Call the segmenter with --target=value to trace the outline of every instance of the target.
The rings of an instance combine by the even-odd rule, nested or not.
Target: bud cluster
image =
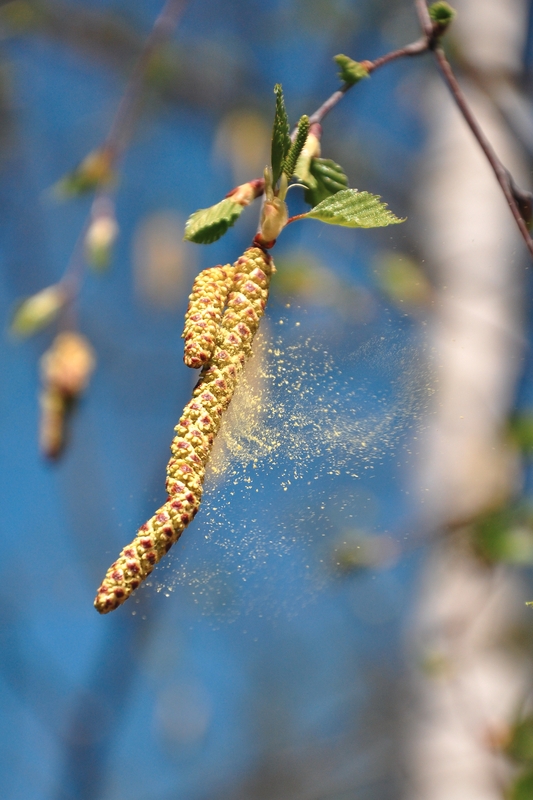
[[[208,320],[215,323],[214,346],[202,370],[191,400],[186,406],[176,428],[176,435],[171,445],[172,456],[167,467],[167,501],[139,530],[133,542],[122,550],[118,558],[110,567],[98,591],[94,606],[101,613],[108,613],[121,605],[151,572],[156,564],[178,539],[199,509],[206,466],[223,413],[230,403],[246,358],[250,355],[252,342],[266,305],[270,280],[274,267],[272,260],[262,249],[253,247],[246,250],[231,268],[214,267],[206,283],[216,282],[218,286],[218,295],[222,297],[226,285],[227,306],[218,323],[212,316]],[[202,296],[202,291],[193,289],[192,298]],[[194,313],[186,319],[186,349],[188,325]],[[195,341],[195,334],[188,341]]]

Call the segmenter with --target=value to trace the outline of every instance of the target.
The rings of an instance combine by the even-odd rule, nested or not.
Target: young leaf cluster
[[[354,60],[343,54],[339,54],[333,58],[339,67],[339,72],[338,74],[341,81],[351,86],[363,79],[369,77],[368,69],[361,63]]]
[[[455,16],[456,12],[448,3],[443,0],[440,0],[430,5],[428,9],[429,15],[432,21],[442,26],[448,26]]]
[[[296,131],[291,139],[289,123],[281,84],[276,84],[273,90],[276,98],[271,147],[271,167],[266,168],[262,189],[250,193],[251,187],[258,185],[258,180],[234,189],[224,200],[208,208],[198,210],[190,216],[186,224],[184,238],[195,243],[209,244],[219,239],[238,219],[244,206],[264,190],[266,201],[263,205],[259,235],[265,245],[270,247],[288,221],[305,218],[312,218],[326,223],[355,228],[380,227],[401,222],[376,196],[348,188],[348,179],[342,167],[330,159],[320,158],[320,136],[310,129],[309,117],[305,115],[300,118]],[[306,187],[305,200],[313,210],[289,219],[285,199],[289,181],[295,178]],[[367,67],[343,55],[337,55],[335,60],[341,68],[340,78],[351,85],[368,75]],[[249,188],[241,195],[243,187]]]

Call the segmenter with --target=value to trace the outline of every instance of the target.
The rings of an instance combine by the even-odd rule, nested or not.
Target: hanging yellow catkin
[[[184,359],[185,364],[192,368],[199,368],[205,365],[211,357],[216,344],[216,336],[228,294],[232,285],[235,268],[228,264],[223,267],[219,265],[202,271],[195,279],[189,299],[189,303],[185,318],[184,330],[182,335],[185,340]]]
[[[246,358],[250,355],[252,340],[256,332],[267,301],[270,278],[275,268],[269,255],[259,248],[251,247],[234,264],[233,286],[228,298],[227,308],[216,331],[214,350],[209,362],[204,366],[190,402],[186,406],[176,428],[176,435],[171,445],[172,457],[168,463],[166,485],[168,500],[139,530],[133,542],[122,550],[117,560],[110,567],[97,593],[94,605],[100,613],[108,613],[121,605],[151,572],[155,565],[177,540],[197,512],[200,505],[205,468],[224,412],[231,400]]]
[[[40,397],[41,412],[39,438],[41,452],[48,458],[58,458],[64,445],[66,417],[74,402],[86,388],[95,366],[95,357],[93,349],[85,337],[75,331],[65,331],[56,336],[49,350],[44,353],[40,363],[43,388]]]

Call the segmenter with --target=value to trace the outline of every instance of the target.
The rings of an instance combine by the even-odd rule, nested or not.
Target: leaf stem
[[[303,213],[291,217],[287,219],[286,225],[287,225],[302,218],[307,217],[307,213]]]

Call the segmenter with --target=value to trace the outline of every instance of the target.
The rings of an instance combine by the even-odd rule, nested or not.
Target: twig
[[[522,236],[531,255],[533,256],[533,242],[523,217],[521,209],[531,204],[531,197],[517,187],[515,181],[499,159],[470,108],[441,46],[436,44],[434,29],[425,0],[414,0],[417,14],[421,25],[426,35],[427,49],[432,49],[443,79],[455,101],[462,115],[488,160],[498,181]]]
[[[361,62],[369,73],[399,58],[420,55],[429,49],[428,39],[424,38],[391,52],[373,61],[368,60]],[[321,123],[324,118],[338,103],[343,97],[346,92],[355,84],[351,83],[344,83],[342,87],[331,95],[309,118],[310,124],[317,123]]]
[[[533,256],[533,240],[529,233],[518,205],[513,194],[512,185],[517,189],[513,178],[498,157],[473,114],[460,87],[444,52],[441,47],[436,47],[433,51],[444,81],[448,87],[462,115],[474,135],[490,164],[501,187],[514,218],[531,255]]]
[[[142,87],[146,72],[152,58],[160,44],[171,36],[186,5],[187,0],[167,0],[161,12],[155,21],[152,29],[145,42],[138,59],[134,66],[104,145],[114,160],[121,156],[129,141],[138,109]]]
[[[416,11],[418,17],[423,31],[428,42],[434,42],[434,28],[427,5],[426,0],[414,0]]]
[[[389,53],[373,61],[374,62],[368,61],[361,62],[367,67],[369,72],[371,72],[378,68],[399,58],[406,57],[416,56],[425,52],[429,49],[430,45],[426,37],[421,39]]]
[[[398,49],[390,52],[380,57],[373,61],[367,60],[361,62],[369,73],[391,62],[400,58],[420,55],[427,51],[430,46],[427,39],[425,37]],[[335,91],[309,118],[309,122],[312,127],[312,131],[319,139],[321,134],[320,123],[324,118],[340,101],[349,89],[356,84],[350,83],[344,83],[339,90]],[[225,197],[229,197],[235,192],[238,187],[234,187]],[[296,125],[292,132],[291,138],[293,139],[297,129]],[[291,217],[289,221],[290,223],[300,217]],[[256,183],[262,179],[256,179]]]
[[[344,83],[341,88],[332,94],[309,118],[310,124],[320,123],[323,119],[338,103],[343,97],[346,92],[350,89],[353,84],[348,83]]]
[[[136,120],[143,84],[148,66],[158,47],[171,36],[186,5],[187,0],[167,0],[143,46],[140,54],[133,68],[110,128],[101,149],[108,153],[110,166],[115,166],[124,153],[129,143]],[[104,197],[111,195],[110,189],[101,182],[96,190],[89,214],[78,237],[62,280],[69,294],[69,301],[65,308],[65,313],[68,317],[68,322],[64,320],[68,327],[72,327],[74,316],[73,306],[82,284],[85,263],[84,242],[95,212],[101,204]]]

